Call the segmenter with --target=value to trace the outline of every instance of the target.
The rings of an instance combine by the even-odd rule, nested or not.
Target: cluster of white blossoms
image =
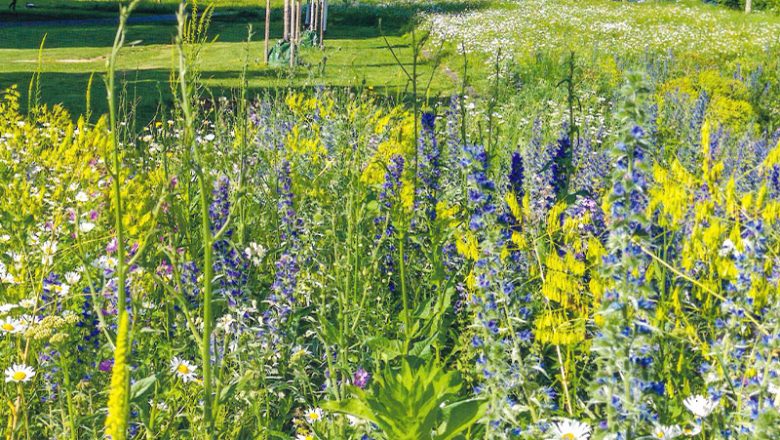
[[[494,54],[500,49],[504,52],[516,50],[532,53],[538,51],[564,49],[568,47],[594,47],[606,52],[621,51],[640,53],[646,50],[695,52],[714,54],[731,54],[746,47],[760,51],[777,44],[780,33],[780,23],[776,20],[761,20],[765,15],[757,15],[744,20],[733,20],[734,12],[722,8],[694,7],[684,3],[642,4],[619,2],[581,2],[574,0],[516,0],[497,8],[477,9],[459,14],[434,13],[429,18],[434,38],[439,41],[447,41],[466,51]]]
[[[716,401],[701,395],[694,395],[685,399],[683,403],[695,418],[696,422],[687,427],[683,428],[678,425],[668,425],[656,424],[652,432],[652,438],[668,440],[677,438],[683,436],[693,437],[701,433],[701,420],[707,417],[714,412],[718,405]],[[552,425],[547,433],[547,440],[589,440],[591,433],[591,427],[588,425],[579,421],[570,419],[562,419]]]

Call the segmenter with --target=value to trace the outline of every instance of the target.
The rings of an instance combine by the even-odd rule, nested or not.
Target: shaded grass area
[[[368,4],[352,6],[336,5],[331,8],[325,50],[303,49],[300,65],[293,69],[287,67],[275,68],[263,65],[264,9],[240,0],[221,7],[219,1],[208,34],[213,41],[203,50],[199,64],[204,82],[216,95],[227,94],[240,86],[240,76],[245,67],[250,94],[289,88],[308,88],[320,86],[369,87],[380,93],[395,97],[406,96],[408,81],[388,48],[389,43],[403,63],[410,64],[412,57],[408,32],[422,6],[407,4],[392,8]],[[89,23],[81,25],[54,20],[41,13],[43,7],[37,11],[20,11],[16,23],[5,20],[0,32],[0,89],[17,83],[24,96],[31,76],[41,69],[41,101],[48,104],[61,103],[75,114],[86,110],[85,91],[90,75],[96,72],[92,95],[92,108],[96,113],[105,111],[103,86],[100,77],[115,34],[113,23]],[[129,24],[127,36],[128,47],[121,54],[119,63],[129,96],[137,96],[138,114],[144,118],[153,115],[159,106],[170,105],[169,73],[173,65],[175,24],[172,19],[160,22]],[[78,19],[104,19],[111,16],[114,3],[68,1],[65,5],[68,11],[81,14]],[[142,17],[146,14],[172,14],[178,2],[146,3],[135,16]],[[436,74],[432,86],[432,93],[449,93],[454,87],[447,75]],[[481,4],[448,2],[435,7],[441,11],[458,11]],[[273,9],[272,39],[281,35],[281,9]],[[429,61],[420,66],[420,71],[427,79],[434,67]],[[37,20],[34,26],[24,26],[25,20]],[[51,1],[51,8],[63,3]],[[44,50],[38,52],[45,36]]]

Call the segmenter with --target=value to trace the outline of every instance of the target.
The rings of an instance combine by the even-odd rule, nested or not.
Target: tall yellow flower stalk
[[[128,397],[129,375],[127,365],[129,338],[129,315],[126,307],[127,301],[125,284],[127,263],[125,259],[125,245],[123,215],[121,165],[115,93],[115,76],[118,54],[124,43],[126,34],[125,29],[128,17],[133,9],[138,5],[140,0],[133,0],[129,5],[120,7],[119,25],[111,53],[107,61],[106,83],[110,125],[113,168],[111,172],[113,187],[113,198],[117,248],[117,296],[118,328],[108,405],[108,415],[105,423],[106,437],[115,440],[125,440],[126,436],[129,407]]]
[[[129,322],[128,313],[120,313],[119,323],[109,396],[108,403],[108,414],[105,424],[105,428],[106,436],[113,440],[126,440],[128,404],[127,394],[129,382],[129,377],[127,365],[127,354],[129,334]]]

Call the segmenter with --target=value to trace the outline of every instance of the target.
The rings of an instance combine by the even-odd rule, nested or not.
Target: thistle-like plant
[[[446,371],[444,366],[434,362],[421,363],[419,359],[409,357],[402,359],[400,367],[394,368],[388,365],[376,375],[372,385],[365,390],[350,386],[348,390],[354,397],[338,401],[326,402],[322,407],[328,410],[353,416],[374,423],[391,440],[416,440],[427,439],[444,440],[469,438],[466,434],[473,434],[472,430],[485,412],[487,402],[471,398],[464,399],[460,397],[462,382],[460,374],[454,371]]]

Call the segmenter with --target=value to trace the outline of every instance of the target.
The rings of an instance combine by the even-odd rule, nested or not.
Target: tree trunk
[[[327,0],[317,0],[320,1],[320,5],[319,10],[320,8],[319,27],[319,39],[320,47],[324,49],[324,33],[326,29],[327,21]]]
[[[268,62],[269,51],[270,29],[271,5],[270,0],[266,0],[265,22],[264,49],[264,62],[267,66]]]
[[[283,13],[284,17],[283,19],[284,21],[283,38],[285,41],[289,41],[290,17],[290,4],[292,0],[284,0],[284,9]]]
[[[316,32],[317,28],[318,0],[312,0],[310,4],[309,14],[310,16],[309,20],[310,22],[310,31]]]
[[[297,37],[298,15],[300,15],[295,13],[298,9],[298,5],[297,0],[290,0],[291,6],[291,14],[290,22],[291,26],[290,31],[290,68],[294,67],[295,63],[295,59],[297,46]]]
[[[746,0],[746,4],[745,11],[747,13],[751,13],[752,11],[752,0]]]

